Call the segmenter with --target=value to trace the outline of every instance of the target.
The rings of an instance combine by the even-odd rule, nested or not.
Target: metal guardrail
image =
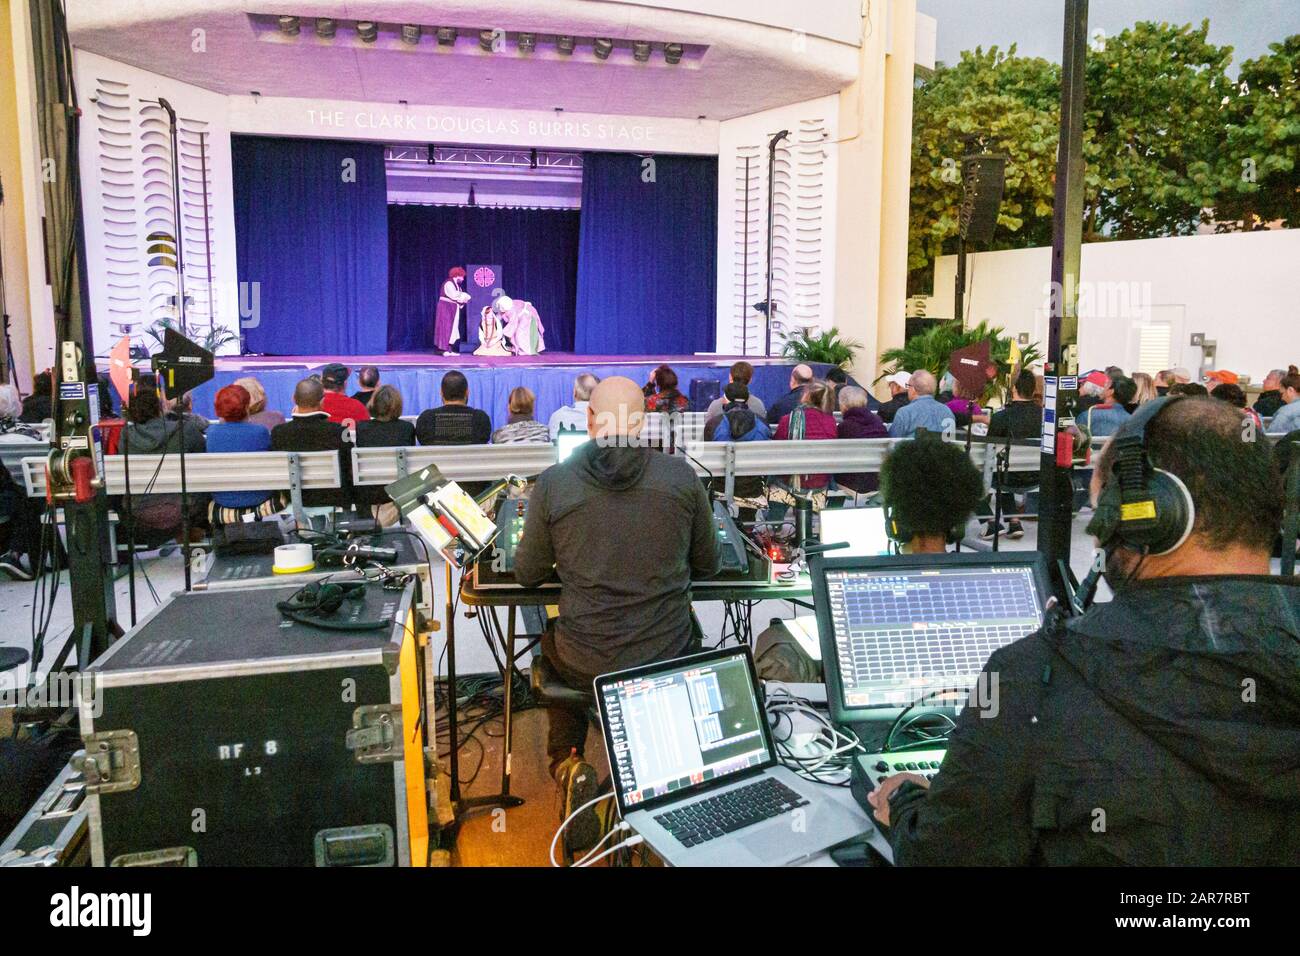
[[[338,489],[342,483],[339,454],[333,451],[301,452],[268,451],[229,453],[190,453],[185,456],[187,490],[191,493],[293,489],[295,485],[301,490]],[[169,453],[165,455],[148,454],[130,455],[131,494],[181,492],[179,453]],[[45,458],[23,458],[23,479],[28,496],[44,497],[46,490]],[[111,495],[126,494],[126,458],[119,454],[104,457],[106,492]]]

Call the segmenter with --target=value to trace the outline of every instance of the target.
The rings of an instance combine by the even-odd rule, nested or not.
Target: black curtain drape
[[[573,210],[520,209],[407,205],[388,206],[388,347],[390,351],[430,351],[434,349],[434,312],[442,283],[451,267],[475,263],[501,264],[507,295],[532,302],[544,324],[547,351],[573,351],[580,213]]]

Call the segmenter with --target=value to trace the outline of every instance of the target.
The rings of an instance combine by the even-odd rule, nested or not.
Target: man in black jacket
[[[804,391],[808,384],[814,380],[814,370],[807,364],[798,364],[792,370],[789,382],[790,391],[785,394],[768,406],[766,420],[771,426],[776,426],[784,416],[789,414],[801,403]]]
[[[991,416],[987,439],[1004,444],[1008,438],[1015,442],[1038,439],[1041,434],[1042,408],[1033,400],[1038,380],[1032,370],[1022,369],[1012,386],[1012,401]],[[1016,514],[1015,492],[1024,491],[1037,486],[1040,479],[1037,473],[1009,473],[1003,479],[1004,484],[999,496],[1002,502],[1002,515],[1008,520],[1007,535],[1015,540],[1023,537],[1024,529]],[[986,505],[981,513],[981,517],[988,517],[980,537],[986,540],[994,537],[993,509]]]
[[[897,864],[1206,865],[1281,865],[1300,858],[1300,616],[1300,579],[1269,577],[1269,556],[1281,513],[1281,484],[1266,443],[1242,441],[1240,412],[1212,399],[1180,398],[1158,408],[1146,431],[1150,463],[1183,481],[1196,508],[1190,537],[1165,554],[1139,553],[1113,539],[1105,543],[1107,578],[1117,596],[1078,618],[1056,618],[1044,629],[993,654],[984,671],[989,687],[996,686],[996,709],[965,708],[933,785],[911,773],[890,777],[870,796],[878,820],[887,825]],[[1092,494],[1114,479],[1115,440],[1097,462]]]
[[[344,429],[340,424],[332,422],[322,407],[324,389],[319,380],[308,378],[299,382],[295,388],[292,418],[271,430],[271,449],[275,451],[336,451],[339,455],[343,488],[337,489],[322,489],[302,492],[303,504],[309,507],[351,507],[351,443],[345,441]]]
[[[542,638],[543,653],[567,685],[589,691],[595,676],[653,661],[670,659],[692,651],[698,640],[691,612],[691,578],[715,575],[721,566],[710,503],[701,483],[684,459],[632,443],[644,420],[644,400],[640,387],[630,379],[610,376],[594,388],[587,411],[589,440],[563,462],[548,468],[538,478],[515,559],[515,577],[525,588],[540,585],[556,572],[562,582],[557,623]],[[596,773],[582,758],[588,728],[584,712],[550,708],[547,746],[552,772],[565,793],[565,816],[595,796]],[[587,846],[594,832],[594,814],[574,822],[570,847]]]

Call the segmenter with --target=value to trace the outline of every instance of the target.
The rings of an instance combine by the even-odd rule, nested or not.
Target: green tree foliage
[[[1278,220],[1287,228],[1300,227],[1300,33],[1270,46],[1270,53],[1243,63],[1237,85],[1225,106],[1230,117],[1226,141],[1220,152],[1222,180],[1226,186],[1214,209],[1218,231],[1261,228]]]
[[[1208,43],[1208,20],[1198,26],[1140,22],[1115,36],[1094,40],[1088,51],[1085,129],[1085,240],[1150,238],[1191,233],[1206,219],[1245,223],[1300,220],[1296,190],[1300,180],[1300,36],[1273,45],[1271,53],[1243,64],[1239,86],[1229,78],[1232,49]],[[965,51],[957,65],[940,67],[915,90],[909,259],[913,291],[928,287],[934,257],[955,251],[961,193],[960,160],[970,149],[972,136],[983,136],[982,147],[1008,156],[1006,191],[991,249],[1034,247],[1050,242],[1059,123],[1060,69],[1046,60],[1017,56],[1014,48]]]
[[[1011,377],[1018,368],[1031,366],[1042,357],[1037,346],[1033,344],[1022,347],[1020,360],[1014,369],[1011,362],[1013,340],[1000,329],[983,321],[969,329],[963,329],[961,323],[954,320],[936,323],[912,338],[903,347],[886,350],[881,356],[882,369],[876,381],[896,372],[925,369],[933,373],[940,380],[949,369],[949,361],[953,351],[986,341],[990,342],[990,358],[998,368],[998,376],[989,386],[1005,393],[1009,390]]]

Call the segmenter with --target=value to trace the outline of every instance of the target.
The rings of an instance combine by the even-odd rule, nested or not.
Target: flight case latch
[[[83,774],[87,792],[101,794],[130,791],[139,786],[141,779],[140,755],[137,735],[131,730],[111,730],[84,736],[85,755],[73,758],[74,768]]]
[[[345,747],[354,751],[358,764],[393,762],[397,760],[401,752],[398,742],[397,727],[400,723],[400,704],[362,705],[353,712],[353,727],[345,736]]]

